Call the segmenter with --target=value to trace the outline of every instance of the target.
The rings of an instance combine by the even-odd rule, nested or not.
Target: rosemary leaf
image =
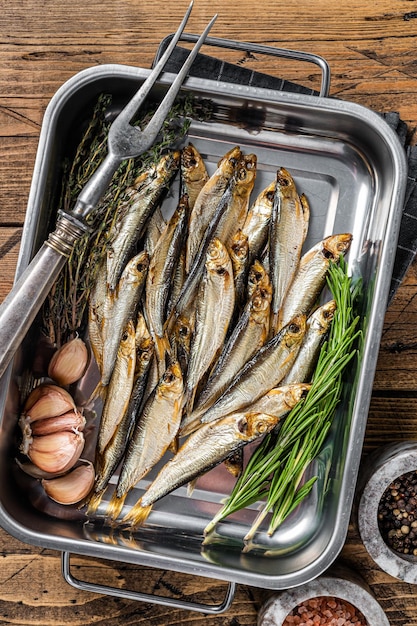
[[[290,411],[277,434],[272,433],[266,436],[250,458],[246,467],[223,506],[205,529],[205,543],[209,543],[209,536],[220,521],[239,510],[265,498],[263,505],[245,538],[245,553],[251,549],[253,538],[268,514],[272,513],[267,534],[272,535],[278,527],[311,491],[317,477],[313,477],[303,484],[306,470],[319,453],[326,438],[343,391],[343,372],[358,352],[354,345],[362,334],[358,329],[359,317],[353,315],[354,299],[357,295],[359,286],[353,287],[343,256],[338,264],[332,264],[329,271],[328,286],[337,305],[328,340],[322,347],[316,367],[311,387],[306,397]]]

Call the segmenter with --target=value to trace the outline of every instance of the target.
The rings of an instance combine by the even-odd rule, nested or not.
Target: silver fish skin
[[[193,209],[198,196],[201,191],[210,178],[208,173],[202,156],[194,145],[191,142],[181,150],[181,165],[180,169],[181,173],[182,191],[182,195],[187,194],[190,209]]]
[[[107,257],[107,276],[108,286],[111,291],[115,289],[125,266],[127,259],[131,257],[133,248],[142,235],[148,220],[154,209],[158,205],[163,193],[167,190],[179,168],[180,152],[176,151],[162,157],[159,162],[137,178],[133,186],[128,190],[126,200],[119,219],[111,230],[109,246]]]
[[[185,399],[187,412],[191,410],[198,384],[217,356],[224,343],[234,309],[235,295],[232,264],[225,245],[216,237],[211,243],[207,253],[205,270],[197,298],[195,329],[193,335],[187,374]]]
[[[264,189],[260,193],[250,207],[242,229],[243,233],[247,235],[248,239],[249,253],[249,264],[252,264],[255,259],[258,258],[265,246],[267,241],[275,191],[276,181],[274,180]]]
[[[128,449],[121,470],[116,490],[117,498],[122,498],[137,482],[147,474],[150,470],[163,456],[177,434],[181,416],[181,405],[183,390],[183,382],[181,370],[176,361],[166,371],[152,394],[148,399],[142,411],[129,443]]]
[[[97,455],[96,464],[96,476],[94,489],[95,493],[100,493],[105,489],[110,479],[123,457],[133,428],[139,416],[145,388],[147,375],[153,353],[153,342],[142,314],[139,314],[136,326],[135,337],[136,355],[134,376],[132,390],[127,408],[111,439],[102,453]]]
[[[295,315],[301,313],[309,316],[325,284],[330,262],[338,262],[341,255],[345,255],[349,249],[353,236],[349,233],[343,233],[330,236],[319,242],[303,255],[296,274],[287,293],[279,314],[278,327],[283,327]]]
[[[282,306],[285,296],[297,270],[301,256],[302,248],[305,237],[305,218],[303,208],[292,176],[286,169],[281,167],[277,172],[276,186],[269,231],[269,263],[271,280],[273,288],[271,329],[273,334],[278,331],[278,313]]]
[[[236,231],[242,229],[248,212],[250,196],[255,184],[257,169],[257,158],[255,154],[243,155],[237,164],[236,169],[231,180],[232,193],[231,198],[219,222],[214,235],[222,241],[229,247],[232,243],[232,239]]]
[[[156,246],[160,237],[164,231],[167,226],[167,222],[162,214],[160,205],[157,205],[154,210],[148,221],[144,238],[144,249],[148,252],[150,259],[154,252]]]
[[[246,295],[247,272],[248,270],[249,250],[248,239],[241,229],[238,229],[233,237],[232,237],[228,246],[228,250],[232,263],[234,279],[236,298],[235,309],[240,310],[245,299]]]
[[[101,385],[105,386],[109,383],[121,338],[124,328],[128,320],[136,317],[137,308],[143,292],[149,265],[149,256],[146,251],[142,251],[131,259],[126,266],[115,290],[107,290],[102,319],[101,332],[103,346],[101,381]]]
[[[219,161],[216,170],[205,184],[197,198],[190,216],[186,253],[186,272],[190,273],[192,267],[205,232],[224,194],[235,171],[236,166],[241,156],[241,149],[237,146],[228,151]]]
[[[197,417],[204,413],[209,407],[226,389],[241,369],[264,344],[268,337],[270,317],[270,307],[272,291],[269,284],[269,288],[259,288],[255,291],[233,330],[197,401],[192,416]]]
[[[188,204],[188,196],[184,195],[180,200],[176,209],[156,246],[152,257],[150,261],[146,279],[145,304],[144,310],[146,319],[155,344],[157,358],[162,367],[159,371],[161,376],[165,368],[165,355],[169,348],[169,343],[164,332],[164,326],[169,296],[175,268],[186,237],[189,209]]]
[[[98,452],[102,454],[111,439],[127,408],[133,387],[134,376],[136,361],[135,328],[132,320],[129,320],[123,332],[119,347],[115,364],[108,388],[103,408],[99,430],[98,439]]]
[[[183,419],[180,430],[180,436],[186,436],[201,426],[201,423],[209,423],[231,413],[244,410],[272,388],[278,386],[291,367],[296,357],[306,330],[306,320],[304,315],[298,315],[290,323],[256,352],[252,359],[248,361],[234,378],[229,386],[223,393],[208,409],[201,417],[195,418],[191,415]]]
[[[254,293],[258,289],[264,289],[268,290],[272,289],[269,274],[264,265],[256,258],[249,270],[248,277],[247,288],[248,300],[249,302]]]
[[[302,399],[306,396],[311,387],[310,383],[285,383],[282,381],[279,386],[272,389],[244,410],[247,412],[250,411],[256,413],[264,413],[280,417],[284,416]]]
[[[296,359],[291,369],[281,382],[288,384],[299,382],[309,382],[313,375],[322,346],[328,334],[336,309],[336,303],[333,299],[318,308],[307,318],[307,327],[305,336]]]
[[[179,316],[176,320],[174,326],[173,331],[170,337],[171,353],[179,362],[184,378],[186,377],[190,357],[192,336],[194,331],[194,320],[191,320],[184,316]]]
[[[310,219],[310,206],[307,198],[305,194],[304,193],[299,196],[304,218],[304,225],[303,242],[305,242],[306,237],[307,237]]]
[[[225,460],[240,448],[258,439],[274,428],[280,420],[280,416],[259,413],[251,412],[241,412],[224,417],[215,422],[203,426],[186,440],[177,453],[161,470],[142,497],[124,520],[136,525],[144,521],[142,515],[150,512],[139,510],[151,505],[175,489],[195,479]]]
[[[89,339],[93,354],[101,375],[103,362],[103,349],[102,328],[104,313],[104,309],[107,291],[107,273],[106,260],[101,262],[96,274],[96,280],[90,292],[88,300],[88,329]]]

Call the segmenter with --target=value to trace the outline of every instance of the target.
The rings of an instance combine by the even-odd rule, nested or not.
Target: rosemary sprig
[[[338,264],[332,264],[328,275],[328,286],[337,304],[335,315],[327,342],[322,347],[310,390],[305,398],[289,413],[277,434],[271,433],[265,437],[252,456],[225,503],[205,529],[205,543],[210,542],[210,535],[221,520],[243,508],[265,499],[263,506],[245,538],[245,551],[251,550],[253,538],[268,514],[272,513],[267,534],[272,535],[278,527],[294,509],[310,492],[317,477],[313,477],[303,484],[302,481],[307,468],[320,451],[332,422],[336,408],[340,401],[343,388],[342,376],[345,369],[358,352],[354,345],[361,333],[357,328],[359,317],[354,315],[353,309],[358,287],[353,288],[342,256]]]

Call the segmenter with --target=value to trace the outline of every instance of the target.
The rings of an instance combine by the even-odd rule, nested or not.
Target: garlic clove
[[[37,420],[30,425],[32,436],[43,436],[57,432],[64,431],[83,431],[86,423],[86,419],[82,413],[76,409],[75,410],[67,412],[61,415]]]
[[[28,447],[28,456],[33,463],[40,469],[50,473],[65,472],[72,468],[78,460],[84,447],[85,440],[82,432],[63,431],[47,435],[34,437]]]
[[[54,380],[59,384],[65,386],[73,383],[80,379],[86,370],[88,362],[88,351],[85,343],[81,338],[76,337],[61,346],[53,355],[48,368],[48,376]]]
[[[30,423],[40,419],[58,416],[72,410],[76,410],[75,402],[72,397],[65,389],[53,384],[46,383],[34,389],[29,396],[24,407],[24,415]]]
[[[95,476],[95,471],[91,462],[85,461],[86,464],[80,465],[61,477],[50,479],[45,479],[41,481],[43,487],[46,493],[51,499],[60,504],[67,505],[75,504],[83,500],[90,492],[94,484]]]

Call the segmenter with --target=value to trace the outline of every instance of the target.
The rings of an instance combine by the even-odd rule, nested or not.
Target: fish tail
[[[107,384],[103,384],[102,380],[100,380],[92,392],[87,402],[87,404],[93,403],[96,400],[100,400],[104,403],[107,394],[108,388]]]
[[[102,501],[104,490],[99,492],[94,492],[90,497],[87,503],[87,508],[86,513],[87,517],[92,518],[96,516],[99,507]]]
[[[117,494],[117,490],[115,490],[109,503],[106,510],[106,518],[109,523],[112,524],[115,522],[120,515],[123,508],[127,493],[122,495],[120,498]]]
[[[140,499],[125,516],[122,520],[122,524],[126,525],[133,529],[143,525],[146,521],[152,509],[152,505],[148,505],[142,506],[141,499]]]

